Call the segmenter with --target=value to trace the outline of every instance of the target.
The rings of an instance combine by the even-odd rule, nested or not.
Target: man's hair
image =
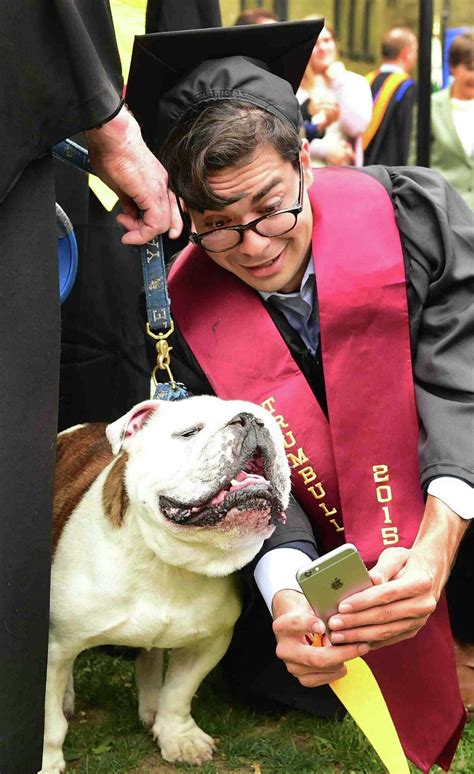
[[[288,122],[261,108],[240,100],[221,100],[204,108],[200,113],[183,120],[171,131],[160,150],[159,157],[168,172],[170,187],[176,195],[181,197],[189,208],[202,212],[207,209],[218,210],[239,200],[241,195],[227,199],[217,196],[210,188],[207,181],[209,173],[228,168],[250,159],[257,148],[268,146],[273,147],[283,160],[290,162],[295,169],[299,169],[300,138],[296,129]]]
[[[448,61],[450,69],[457,66],[457,65],[462,64],[472,69],[474,62],[474,32],[467,32],[455,37],[450,47]]]
[[[253,9],[244,11],[239,15],[234,23],[234,26],[257,24],[263,20],[278,21],[278,17],[272,12],[262,8]]]
[[[381,48],[382,59],[389,61],[396,60],[400,55],[403,49],[411,45],[416,39],[414,32],[408,28],[402,27],[395,27],[386,32],[382,39]]]

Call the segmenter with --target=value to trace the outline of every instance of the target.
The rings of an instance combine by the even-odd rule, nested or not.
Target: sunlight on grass
[[[231,703],[219,670],[215,670],[202,685],[194,704],[194,715],[199,724],[219,741],[214,760],[198,770],[204,774],[223,774],[227,772],[261,774],[382,774],[383,768],[378,758],[350,718],[339,721],[324,721],[293,711],[281,714],[257,713]],[[65,748],[68,771],[87,774],[171,774],[175,771],[197,771],[195,767],[184,765],[174,766],[163,761],[151,738],[143,729],[138,718],[133,661],[107,655],[99,651],[92,651],[79,657],[76,669],[76,714],[71,722]],[[474,772],[474,723],[467,728],[451,772]],[[442,770],[433,768],[433,774]]]

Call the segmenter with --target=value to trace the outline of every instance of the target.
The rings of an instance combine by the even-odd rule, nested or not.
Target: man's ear
[[[189,231],[196,231],[195,225],[193,221],[192,216],[187,205],[184,201],[182,197],[179,197],[180,210],[184,224]]]
[[[305,185],[307,189],[312,183],[313,181],[313,174],[312,170],[308,139],[304,138],[301,141],[300,157],[300,161],[302,166],[304,178]]]
[[[140,403],[135,406],[126,414],[117,420],[107,426],[106,431],[107,438],[112,448],[114,455],[118,454],[122,449],[127,450],[133,437],[142,427],[149,416],[158,409],[160,401],[156,400],[148,400]]]

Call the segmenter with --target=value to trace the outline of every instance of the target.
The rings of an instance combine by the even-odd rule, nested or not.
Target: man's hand
[[[381,554],[377,563],[369,573],[375,586],[346,598],[339,606],[339,613],[329,619],[330,640],[335,645],[364,641],[370,643],[371,650],[413,637],[424,626],[430,615],[435,609],[439,597],[433,572],[423,556],[412,549],[398,548],[388,548]]]
[[[398,548],[389,548],[382,552],[377,563],[369,573],[375,586],[346,598],[339,606],[339,613],[329,619],[328,624],[330,640],[334,645],[344,643],[369,642],[371,650],[411,638],[423,627],[434,610],[446,582],[460,542],[468,524],[437,498],[428,496],[424,517],[412,549]]]
[[[304,687],[314,687],[326,684],[342,677],[346,674],[344,662],[367,653],[370,649],[366,643],[362,643],[333,647],[325,635],[322,647],[313,647],[310,642],[312,634],[323,635],[325,628],[324,623],[316,616],[303,595],[296,591],[287,589],[278,592],[274,595],[272,604],[274,619],[273,628],[277,641],[276,655],[284,661],[288,670]]]
[[[320,101],[316,104],[313,100],[309,100],[308,111],[312,117],[312,122],[317,125],[318,129],[323,130],[328,126],[339,118],[340,113],[340,109],[337,102],[324,101]]]
[[[118,195],[124,212],[117,217],[117,221],[125,228],[126,232],[121,241],[126,244],[144,244],[158,234],[168,231],[171,238],[178,237],[182,229],[182,224],[174,195],[167,189],[167,173],[163,167],[143,141],[138,123],[124,106],[116,116],[99,128],[88,130],[86,134],[91,166],[96,174]]]

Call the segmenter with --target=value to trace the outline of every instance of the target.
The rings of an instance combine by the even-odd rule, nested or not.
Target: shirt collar
[[[267,301],[272,298],[285,300],[283,299],[295,298],[299,296],[305,297],[308,288],[313,286],[313,282],[312,280],[315,276],[314,266],[312,257],[311,255],[301,282],[300,290],[289,293],[284,293],[275,291],[271,292],[258,291],[263,300]]]
[[[383,73],[384,72],[397,72],[401,73],[405,72],[402,67],[398,66],[399,65],[385,63],[380,66],[379,71]]]

